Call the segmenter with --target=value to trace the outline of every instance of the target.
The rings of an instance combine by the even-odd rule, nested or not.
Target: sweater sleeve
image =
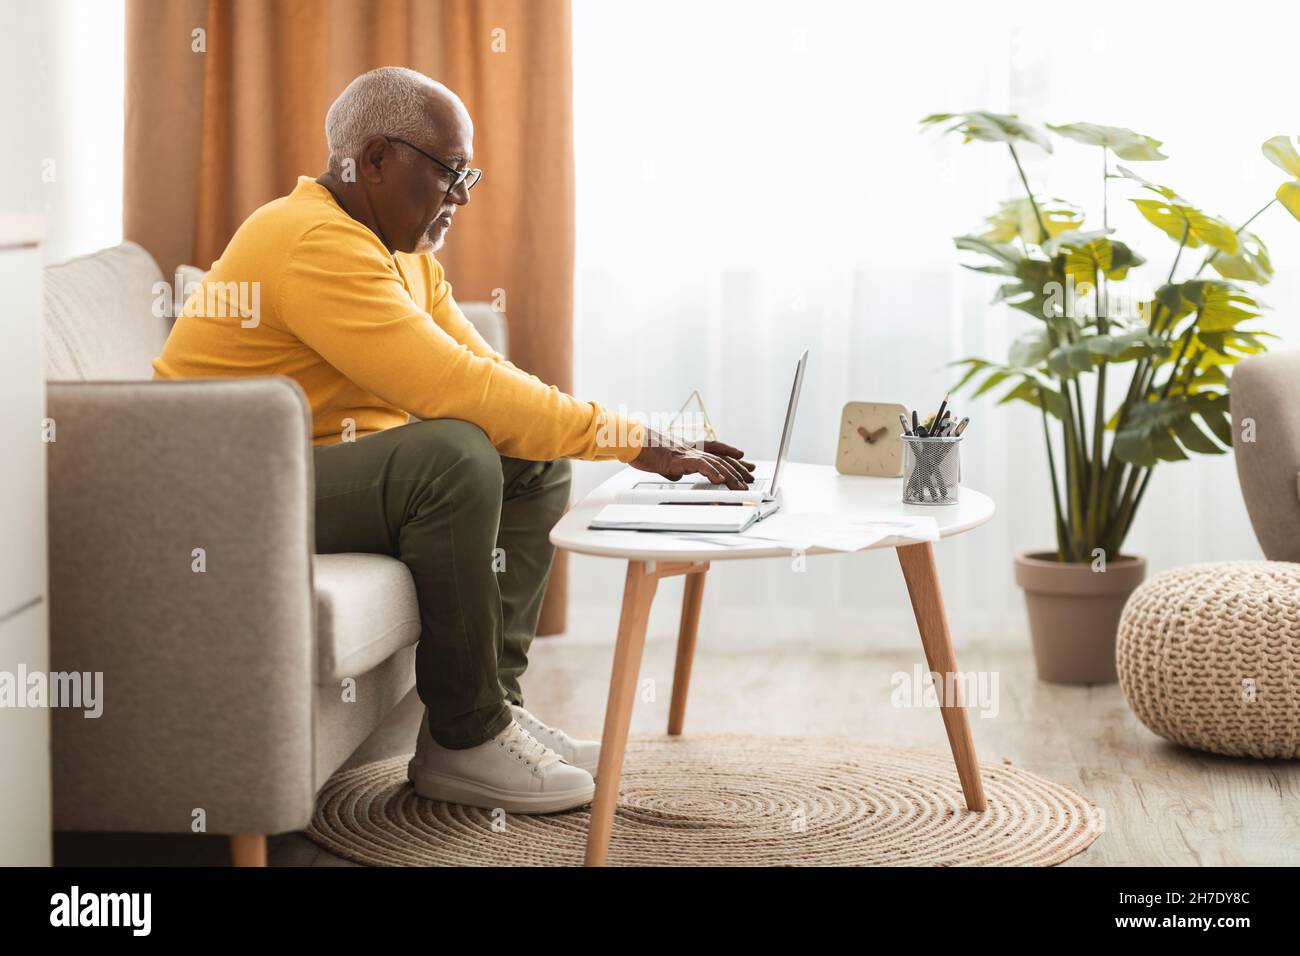
[[[610,412],[596,403],[581,401],[520,370],[483,345],[488,354],[481,354],[452,335],[414,302],[382,246],[341,224],[327,223],[314,227],[296,243],[278,283],[275,311],[286,328],[354,383],[386,403],[423,419],[453,418],[479,425],[501,454],[533,461],[561,458],[633,460],[639,452],[645,434],[643,423]]]

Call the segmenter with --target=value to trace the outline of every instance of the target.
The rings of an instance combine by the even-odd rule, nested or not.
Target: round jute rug
[[[837,865],[1055,865],[1086,849],[1104,829],[1101,810],[1075,791],[1009,765],[989,763],[980,768],[989,809],[982,813],[967,812],[950,755],[871,745],[848,739],[695,735],[632,738],[627,752],[608,860],[614,866]],[[581,865],[590,808],[549,815],[512,815],[418,798],[405,778],[406,755],[339,772],[323,788],[307,836],[334,854],[370,866]]]

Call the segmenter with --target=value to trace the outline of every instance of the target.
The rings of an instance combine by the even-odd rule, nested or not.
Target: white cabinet
[[[26,701],[25,674],[49,673],[46,519],[46,445],[41,433],[46,411],[42,327],[40,225],[29,217],[0,217],[0,409],[0,541],[0,680],[15,683],[20,700]],[[49,865],[51,861],[50,712],[46,707],[0,706],[0,865]]]
[[[48,866],[51,860],[50,710],[45,707],[0,707],[0,866]],[[47,605],[42,601],[0,623],[0,675],[13,675],[14,680],[34,672],[49,673]],[[25,688],[18,686],[20,697],[25,697]]]
[[[0,234],[0,406],[5,410],[0,416],[0,619],[45,591],[47,571],[45,547],[45,445],[41,438],[41,425],[45,415],[43,343],[41,333],[41,253],[38,245],[4,247]]]

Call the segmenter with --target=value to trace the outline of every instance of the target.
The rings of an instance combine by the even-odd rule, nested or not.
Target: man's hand
[[[753,480],[754,463],[743,460],[743,451],[718,441],[706,441],[700,447],[682,442],[667,435],[647,429],[645,435],[645,442],[638,456],[629,464],[636,469],[657,474],[674,481],[688,474],[700,474],[716,484],[725,484],[729,489],[744,490]]]

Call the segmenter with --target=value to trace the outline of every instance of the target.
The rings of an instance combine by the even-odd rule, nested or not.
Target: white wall
[[[7,0],[0,4],[0,94],[6,146],[0,152],[0,212],[37,213],[46,218],[45,260],[52,263],[122,241],[123,92],[124,88],[124,0]]]

